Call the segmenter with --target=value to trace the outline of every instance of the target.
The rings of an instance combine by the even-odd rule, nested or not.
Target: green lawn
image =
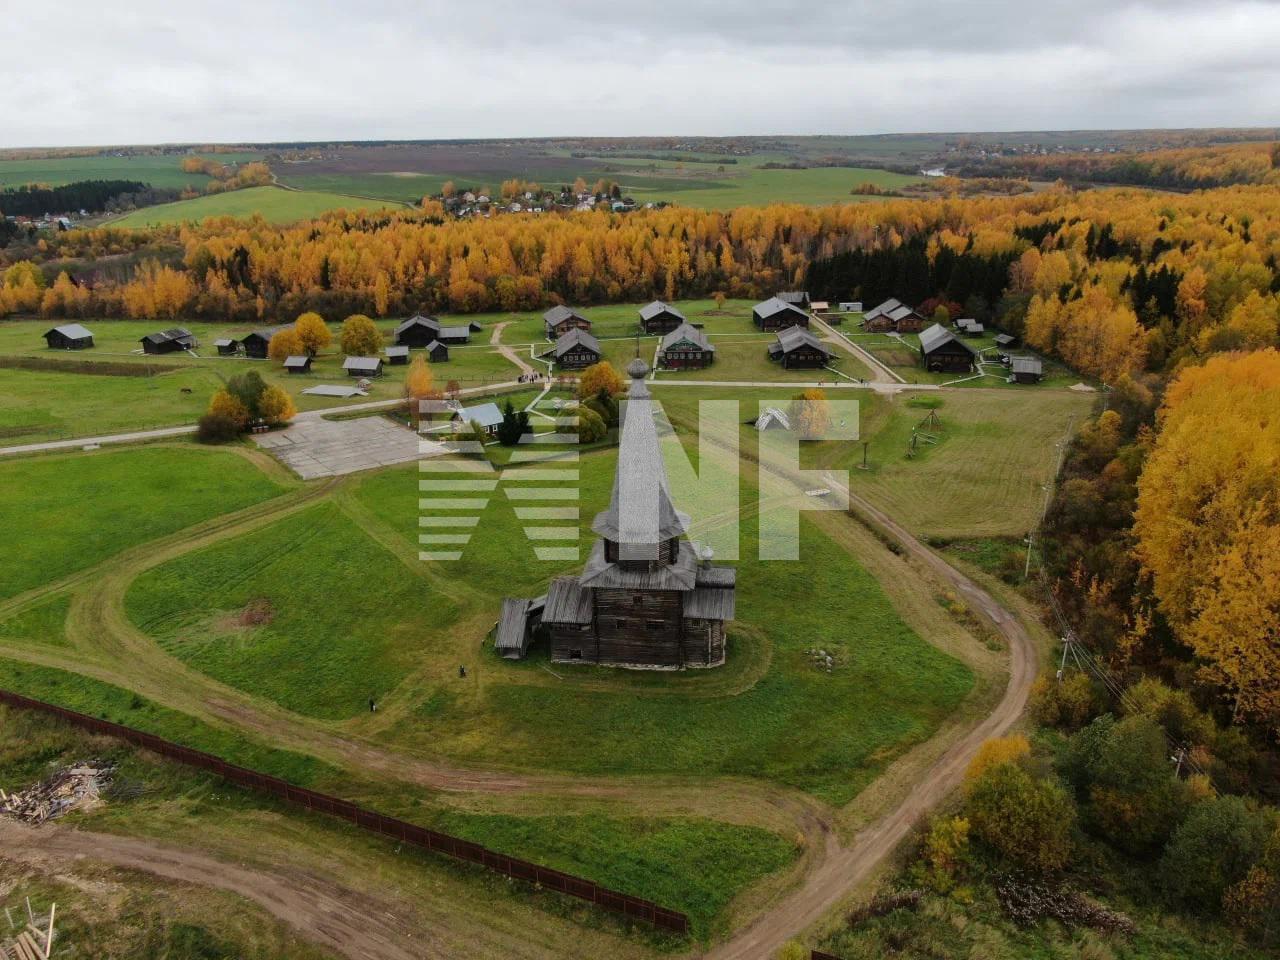
[[[380,699],[414,669],[419,653],[456,618],[456,605],[444,591],[426,591],[396,558],[369,539],[352,521],[331,505],[321,505],[234,540],[183,556],[142,574],[126,594],[126,609],[133,620],[171,654],[223,682],[273,700],[299,713],[329,719],[345,719],[367,710],[368,697]],[[239,615],[254,604],[264,605],[268,622],[259,626],[243,626]],[[189,587],[199,585],[195,598]]]
[[[864,438],[869,440],[869,470],[850,469],[851,488],[876,503],[918,535],[943,538],[983,536],[1025,536],[1037,523],[1044,504],[1044,485],[1052,479],[1071,424],[1088,415],[1094,401],[1093,395],[1057,390],[1032,391],[1025,392],[977,390],[948,392],[943,396],[902,394],[890,400],[877,397],[871,418],[863,417]],[[839,453],[834,462],[849,469],[862,461],[861,444]],[[941,425],[922,424],[931,409],[917,405],[924,398],[944,401],[935,409]],[[914,454],[909,456],[912,432],[920,428]],[[936,437],[937,443],[925,441],[924,434]]]
[[[55,186],[85,180],[132,180],[146,183],[158,189],[181,189],[188,187],[202,191],[211,179],[203,174],[190,174],[181,170],[182,154],[165,155],[76,157],[23,160],[0,160],[0,188],[8,188],[36,182]],[[253,153],[207,154],[221,163],[244,162],[261,159],[261,155]]]
[[[801,562],[757,562],[754,521],[744,523],[737,626],[731,629],[729,664],[722,670],[648,675],[591,668],[555,668],[566,677],[559,682],[539,668],[546,654],[520,665],[497,660],[487,666],[479,695],[466,698],[447,680],[426,677],[412,699],[431,706],[429,723],[416,713],[393,732],[394,738],[472,762],[609,774],[728,774],[761,777],[806,789],[835,803],[849,799],[901,750],[927,737],[971,688],[967,669],[922,641],[898,619],[880,585],[849,556],[805,521]],[[536,560],[508,501],[497,497],[490,502],[461,561],[440,564],[441,573],[479,592],[473,602],[490,613],[480,621],[492,625],[502,595],[535,595],[553,574],[576,568],[579,564]],[[417,471],[393,469],[364,478],[356,493],[365,508],[410,540],[417,535]],[[590,521],[607,498],[616,457],[610,450],[583,459],[581,526],[584,547],[591,542]],[[816,647],[838,653],[841,666],[830,674],[815,668],[805,651]],[[748,688],[722,696],[719,689],[739,683]],[[463,638],[459,649],[472,649],[477,637]]]
[[[320,191],[304,190],[289,190],[272,186],[262,186],[227,192],[143,208],[109,221],[108,225],[118,227],[142,227],[198,221],[208,217],[226,216],[248,218],[259,215],[271,223],[285,223],[315,217],[332,210],[345,209],[377,208],[389,204]]]
[[[184,446],[105,450],[89,454],[60,455],[20,460],[0,460],[0,528],[6,532],[5,550],[0,551],[0,598],[9,597],[92,565],[124,549],[272,497],[285,489],[246,459],[229,451]]]

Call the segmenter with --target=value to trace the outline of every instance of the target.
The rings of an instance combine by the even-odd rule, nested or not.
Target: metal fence
[[[485,868],[504,875],[595,904],[603,909],[680,934],[689,932],[688,916],[643,899],[605,888],[592,881],[492,851],[481,845],[370,811],[352,803],[291,784],[287,781],[228,763],[219,758],[110,721],[100,719],[0,689],[0,703],[50,714],[84,729],[119,739],[181,763],[208,771],[238,785],[254,789],[303,808],[341,818],[365,830]]]

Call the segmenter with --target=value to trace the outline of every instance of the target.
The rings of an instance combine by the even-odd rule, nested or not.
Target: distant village
[[[433,198],[441,202],[446,212],[458,218],[489,216],[494,213],[539,214],[546,212],[587,212],[600,209],[623,212],[639,209],[654,209],[668,206],[668,201],[650,201],[639,204],[633,197],[623,194],[620,186],[615,183],[598,182],[593,188],[587,188],[580,182],[572,187],[565,186],[558,189],[544,188],[536,184],[523,185],[522,189],[506,189],[497,197],[472,189],[436,194]]]

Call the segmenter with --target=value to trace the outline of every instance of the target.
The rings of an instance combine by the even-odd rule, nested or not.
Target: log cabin
[[[650,334],[666,334],[686,324],[687,320],[683,314],[674,307],[662,301],[656,300],[639,309],[640,323],[643,332]]]
[[[199,345],[195,336],[187,328],[176,327],[162,331],[149,334],[140,339],[145,354],[157,355],[189,350],[193,349]]]
[[[715,348],[705,333],[689,324],[685,323],[667,333],[662,339],[659,350],[659,362],[662,367],[670,369],[700,369],[708,367],[714,362]]]
[[[765,331],[775,331],[795,326],[808,328],[809,324],[809,314],[798,307],[775,297],[757,304],[753,309],[753,321],[758,328]]]
[[[362,378],[377,377],[381,376],[383,371],[383,362],[381,358],[375,357],[347,357],[342,366],[349,376]]]
[[[286,328],[286,324],[274,327],[258,329],[245,336],[241,342],[246,357],[257,359],[267,359],[270,340],[276,333]]]
[[[303,354],[305,355],[292,355],[287,357],[283,363],[283,368],[290,374],[304,374],[310,372],[312,364],[312,356]]]
[[[571,308],[561,305],[557,305],[546,311],[543,316],[546,336],[548,340],[558,338],[575,329],[586,331],[590,331],[592,325],[591,321]]]
[[[931,372],[949,372],[962,373],[972,370],[975,362],[975,354],[972,348],[962,342],[939,324],[933,324],[919,334],[921,361],[925,369]]]
[[[834,355],[813,333],[801,327],[790,327],[777,333],[775,342],[768,347],[769,359],[780,362],[785,369],[821,368],[830,363]]]
[[[714,565],[685,536],[690,518],[676,509],[671,497],[659,443],[652,401],[644,379],[649,367],[638,358],[626,368],[631,381],[625,408],[617,467],[609,507],[595,518],[592,528],[599,536],[581,575],[553,579],[545,597],[525,605],[505,601],[496,634],[505,638],[504,656],[521,656],[520,641],[528,627],[523,611],[542,603],[539,615],[554,661],[650,669],[707,668],[724,663],[726,624],[735,616],[736,570]]]
[[[553,348],[539,356],[543,359],[551,359],[560,369],[581,369],[592,365],[600,361],[603,355],[599,342],[591,333],[578,328],[571,328],[557,339]]]

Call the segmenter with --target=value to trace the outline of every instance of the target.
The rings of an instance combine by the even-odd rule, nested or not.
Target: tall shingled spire
[[[652,401],[645,379],[650,367],[638,355],[628,365],[626,371],[631,380],[625,407],[616,474],[609,508],[595,517],[592,529],[604,538],[617,544],[619,561],[637,563],[658,561],[660,544],[684,534],[690,518],[675,509],[670,496],[665,469],[659,444]]]

